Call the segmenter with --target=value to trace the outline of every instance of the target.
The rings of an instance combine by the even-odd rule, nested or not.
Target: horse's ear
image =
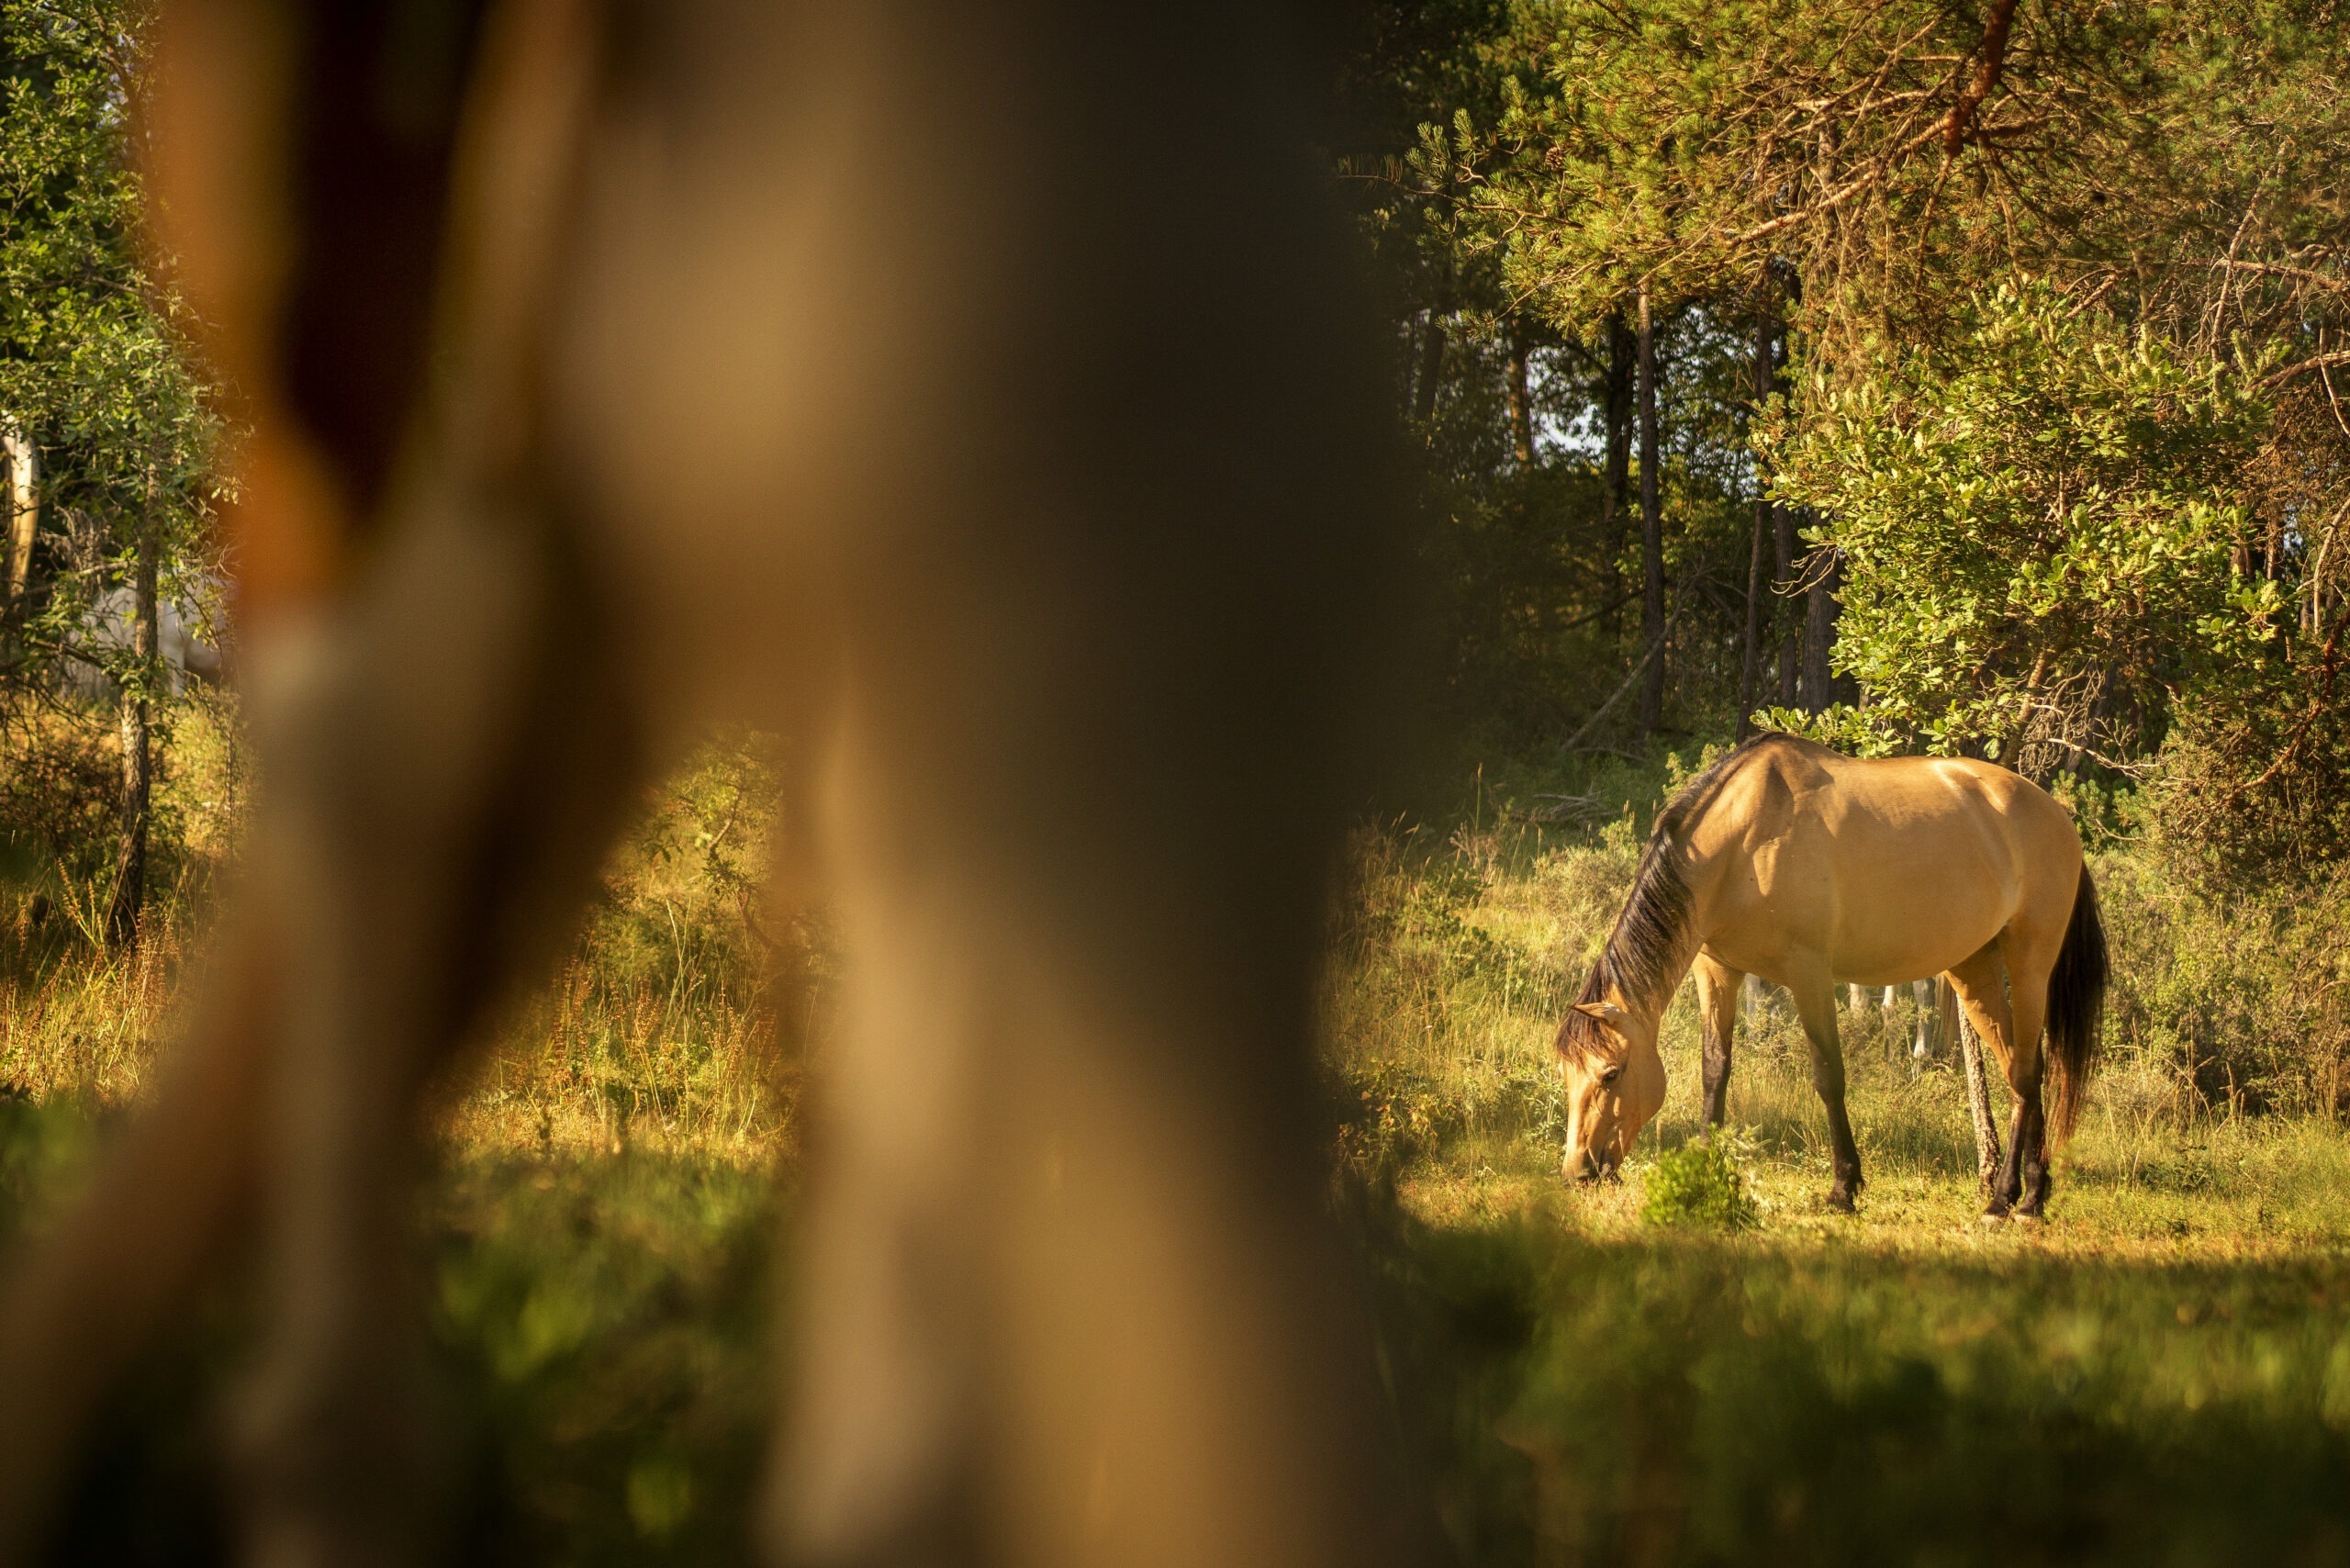
[[[1578,1002],[1574,1004],[1575,1010],[1613,1028],[1617,1027],[1628,1018],[1628,1014],[1615,1002]]]

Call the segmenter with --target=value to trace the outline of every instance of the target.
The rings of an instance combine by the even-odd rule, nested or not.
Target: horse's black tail
[[[2047,1058],[2053,1071],[2054,1095],[2049,1127],[2057,1145],[2068,1138],[2076,1124],[2101,1047],[2101,1008],[2109,976],[2109,956],[2094,883],[2086,863],[2082,870],[2065,938],[2048,984],[2046,1015]]]

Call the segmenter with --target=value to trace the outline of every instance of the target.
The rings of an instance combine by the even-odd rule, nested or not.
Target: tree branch
[[[1942,130],[1945,155],[1955,157],[1963,146],[1967,125],[2001,74],[2017,0],[1994,0],[1978,53],[1981,58],[1974,76],[1953,106]]]

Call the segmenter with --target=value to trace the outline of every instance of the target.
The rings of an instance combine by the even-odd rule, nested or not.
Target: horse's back
[[[2080,868],[2080,848],[2068,812],[2041,788],[2006,768],[1967,758],[1855,759],[1796,737],[1770,737],[1740,754],[1719,778],[1692,828],[1695,850],[1719,862],[1721,935],[1712,942],[1725,960],[1771,976],[1774,964],[1823,963],[1837,980],[1889,984],[1941,972],[1997,939],[2014,921],[2037,917],[2061,886],[2065,911]]]

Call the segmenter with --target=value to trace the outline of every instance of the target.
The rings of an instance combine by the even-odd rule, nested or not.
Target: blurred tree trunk
[[[1651,736],[1661,727],[1666,669],[1662,643],[1665,634],[1665,603],[1661,512],[1654,339],[1651,296],[1644,284],[1638,295],[1638,337],[1641,529],[1643,566],[1642,655],[1647,659],[1640,694],[1639,723],[1642,736]]]
[[[1535,460],[1528,380],[1528,353],[1524,328],[1513,322],[1507,337],[1507,364],[1505,390],[1508,420],[1515,456],[1521,469],[1531,468]]]
[[[120,812],[121,831],[113,892],[106,921],[108,946],[121,952],[136,949],[143,913],[151,782],[150,694],[155,682],[158,648],[158,541],[151,484],[147,507],[139,518],[134,588],[133,651],[136,672],[121,694],[122,790]]]

